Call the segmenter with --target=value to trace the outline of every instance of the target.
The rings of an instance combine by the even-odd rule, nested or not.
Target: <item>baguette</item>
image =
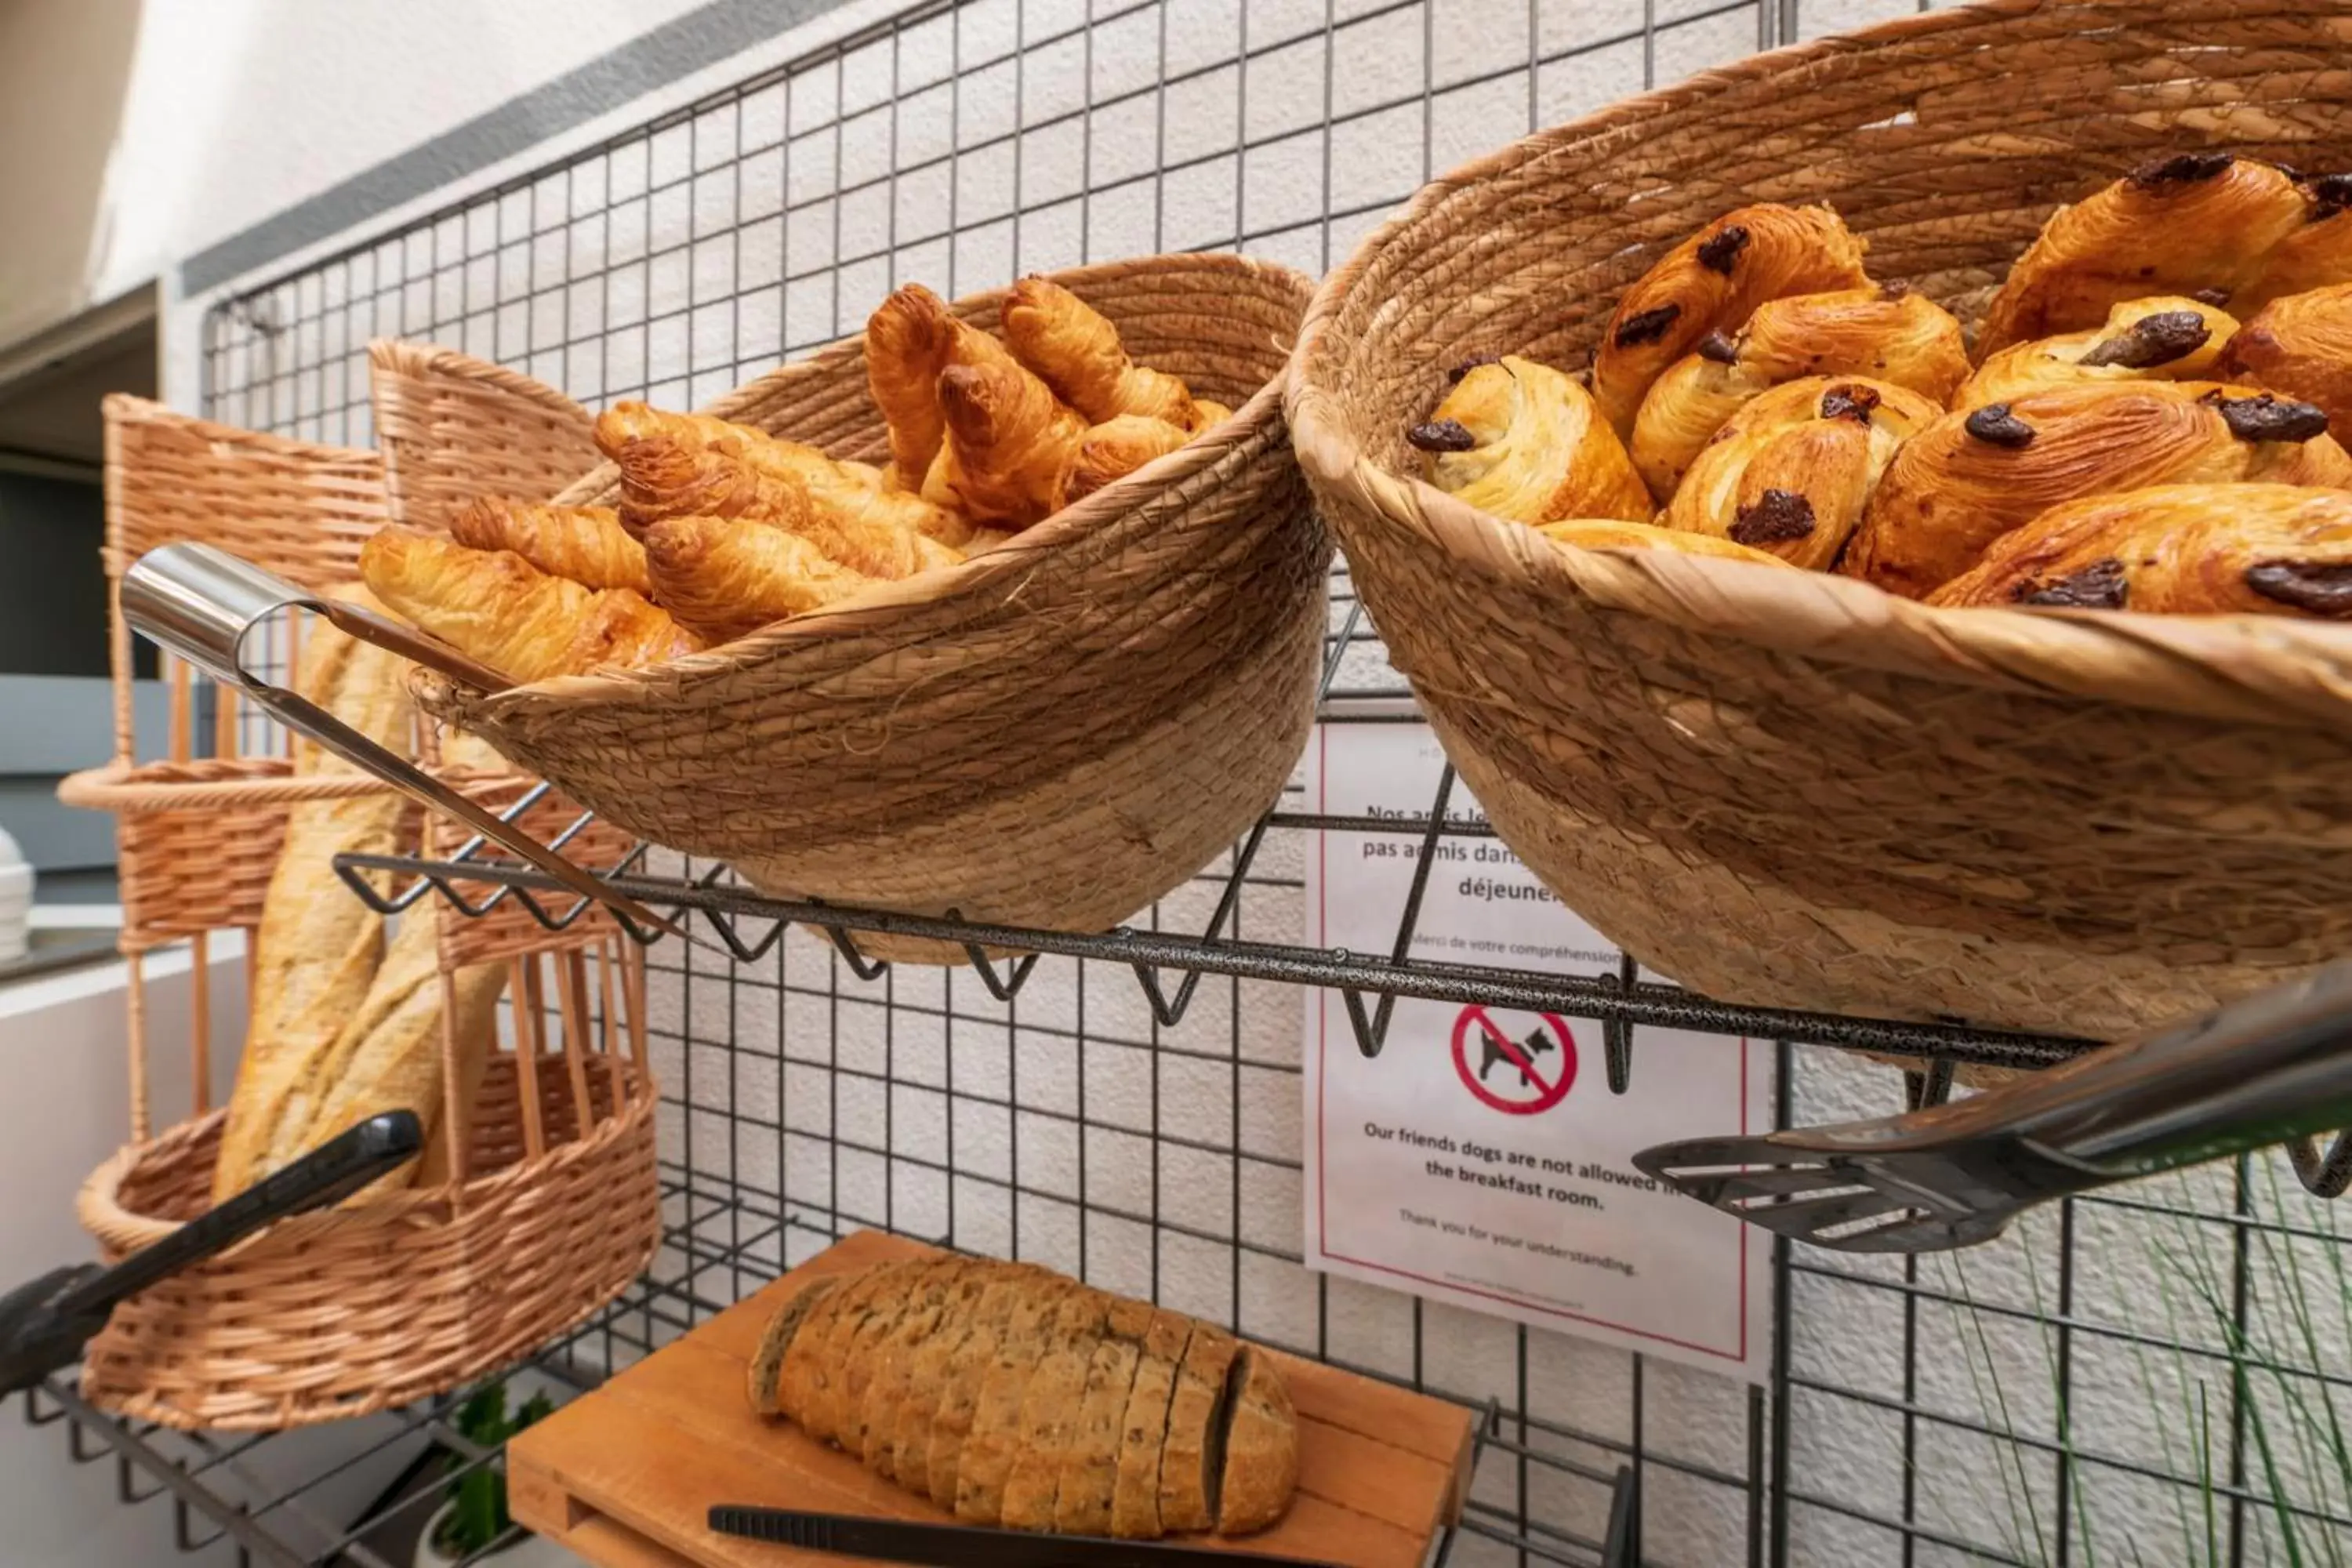
[[[362,1005],[384,953],[383,920],[343,887],[331,862],[335,853],[394,853],[405,806],[400,796],[386,793],[296,804],[289,811],[285,842],[266,892],[255,947],[247,1038],[224,1125],[212,1187],[215,1202],[235,1194],[292,1156],[279,1131],[281,1101],[316,1076],[315,1060],[333,1049],[346,1022]],[[308,626],[294,680],[295,690],[386,749],[407,755],[410,716],[404,660],[317,619]],[[354,766],[312,742],[298,739],[291,762],[296,777],[353,773]],[[375,607],[361,590],[350,589],[337,595]]]

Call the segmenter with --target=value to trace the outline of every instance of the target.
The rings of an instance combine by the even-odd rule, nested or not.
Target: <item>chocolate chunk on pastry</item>
[[[1941,405],[1969,373],[1961,326],[1950,314],[1920,293],[1874,287],[1780,298],[1759,304],[1736,337],[1713,332],[1656,380],[1642,400],[1630,443],[1631,457],[1650,491],[1662,503],[1668,501],[1698,453],[1733,415],[1774,384],[1814,375],[1857,376],[1901,386]]]
[[[2116,305],[2101,326],[2011,345],[1990,355],[1948,401],[1958,410],[2008,403],[2031,393],[2069,384],[2152,380],[2210,380],[2240,323],[2227,312],[2194,299],[2175,295],[2132,300]]]
[[[1430,420],[1406,432],[1407,443],[1429,454],[1428,482],[1471,505],[1508,521],[1536,524],[1572,518],[1620,518],[1646,521],[1652,510],[1649,496],[1620,441],[1585,390],[1564,373],[1533,361],[1508,354],[1496,363],[1470,369],[1438,405]]]
[[[1901,387],[1855,377],[1811,377],[1783,384],[1756,397],[1727,422],[1694,462],[1660,520],[1666,528],[1721,538],[1811,570],[1827,570],[1837,562],[1901,443],[1942,416],[1936,403]]]
[[[1840,570],[1909,597],[1923,597],[1977,564],[1995,540],[2063,502],[2158,484],[2258,482],[2334,487],[2352,483],[2352,458],[2301,413],[2256,406],[2250,390],[2200,383],[2143,382],[2061,387],[2020,397],[2012,404],[1947,415],[1930,424],[1899,450],[1885,470]]]
[[[1828,206],[1795,207],[1764,203],[1730,212],[1683,240],[1626,289],[1602,332],[1592,368],[1592,392],[1605,419],[1622,436],[1631,435],[1639,405],[1653,382],[1711,334],[1737,332],[1764,301],[1782,297],[1867,287],[1861,259],[1865,247]]]
[[[2352,224],[2328,196],[2327,182],[2303,180],[2276,165],[2213,150],[2149,161],[2127,175],[2053,215],[2011,269],[1989,305],[1977,342],[1983,358],[2013,344],[2095,328],[2122,302],[2159,294],[2209,300],[2243,317],[2276,297],[2330,283],[2352,281]]]
[[[2053,507],[1995,541],[1977,565],[1928,595],[1929,605],[1958,607],[2011,605],[2169,613],[2291,615],[2337,620],[2352,617],[2352,492],[2280,484],[2219,483],[2159,486],[2089,498]]]
[[[1580,520],[1544,525],[1536,531],[1559,543],[1588,549],[1647,549],[1740,561],[1786,569],[1790,563],[1780,556],[1714,535],[1643,523],[1609,520]]]

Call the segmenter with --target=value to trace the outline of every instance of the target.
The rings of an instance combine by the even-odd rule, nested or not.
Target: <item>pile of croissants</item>
[[[876,584],[951,565],[998,544],[1229,418],[1231,410],[1193,395],[1180,378],[1132,363],[1113,324],[1063,287],[1034,277],[1011,289],[1001,306],[1001,338],[964,321],[919,284],[898,289],[871,316],[865,339],[869,391],[888,428],[889,468],[832,458],[814,447],[714,417],[619,402],[594,422],[595,443],[619,471],[618,508],[540,504],[485,496],[452,516],[448,533],[387,527],[363,546],[360,568],[369,589],[394,612],[514,682],[524,683],[613,666],[644,666],[709,647],[846,598]]]
[[[2317,177],[2227,153],[2192,153],[2152,162],[2053,216],[1990,299],[1970,354],[1958,320],[1924,295],[1866,276],[1863,243],[1829,208],[1757,205],[1726,214],[1667,253],[1621,298],[1583,377],[1508,354],[1460,365],[1429,419],[1406,432],[1435,487],[1486,511],[1582,546],[1652,546],[1843,574],[1937,606],[2028,605],[2352,618],[2352,460],[2329,430],[2352,431],[2352,175]]]

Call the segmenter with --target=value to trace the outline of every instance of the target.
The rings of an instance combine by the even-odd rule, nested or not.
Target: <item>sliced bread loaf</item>
[[[1159,1509],[1162,1531],[1207,1531],[1216,1521],[1227,1384],[1240,1345],[1231,1334],[1207,1324],[1196,1324],[1180,1368],[1171,1403],[1160,1480]]]
[[[1065,1453],[1052,1512],[1052,1529],[1063,1533],[1103,1535],[1110,1531],[1122,1422],[1140,1355],[1141,1344],[1155,1314],[1148,1304],[1115,1298],[1087,1371],[1076,1425]]]
[[[998,1520],[1006,1527],[1041,1531],[1052,1529],[1060,1475],[1078,1426],[1088,1373],[1113,1298],[1084,1287],[1065,1300],[1056,1321],[1054,1339],[1024,1392],[1017,1442],[1002,1495]]]
[[[825,1300],[840,1281],[835,1277],[821,1277],[801,1290],[772,1318],[750,1362],[748,1376],[749,1401],[759,1415],[772,1416],[782,1414],[778,1398],[778,1386],[790,1345],[820,1303]]]
[[[1000,1521],[1003,1486],[1017,1446],[1023,1401],[1030,1380],[1053,1342],[1052,1328],[1063,1300],[1081,1289],[1075,1282],[1054,1277],[1020,1289],[1015,1307],[984,1366],[968,1367],[947,1394],[934,1436],[929,1471],[934,1501],[938,1501],[943,1466],[958,1519],[993,1525]]]
[[[1240,1349],[1230,1381],[1221,1481],[1216,1500],[1216,1527],[1220,1534],[1231,1535],[1262,1530],[1283,1514],[1296,1488],[1299,1466],[1297,1417],[1290,1395],[1265,1352],[1245,1344]]]
[[[1194,1326],[1192,1320],[1180,1314],[1155,1310],[1145,1336],[1135,1377],[1120,1427],[1110,1531],[1115,1536],[1149,1540],[1162,1534],[1159,1510],[1159,1487],[1172,1390]]]

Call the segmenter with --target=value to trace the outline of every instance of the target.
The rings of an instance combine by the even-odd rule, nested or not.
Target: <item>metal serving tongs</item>
[[[424,1142],[421,1123],[414,1112],[402,1109],[362,1121],[321,1146],[110,1267],[89,1263],[62,1267],[0,1296],[0,1394],[16,1393],[79,1361],[88,1341],[101,1330],[115,1305],[181,1270],[210,1258],[268,1225],[292,1215],[335,1203],[416,1156]]]
[[[483,691],[503,690],[514,682],[436,639],[361,607],[318,595],[211,545],[184,541],[147,551],[125,574],[120,590],[121,609],[131,626],[224,683],[241,690],[278,721],[411,796],[452,816],[582,895],[635,922],[694,942],[698,940],[397,754],[383,748],[292,690],[270,684],[246,667],[246,643],[253,629],[289,606],[313,611],[347,633]]]
[[[1678,1191],[1789,1237],[1831,1249],[1911,1253],[1971,1245],[1996,1237],[2017,1214],[2041,1202],[2352,1124],[2352,961],[2342,961],[2300,982],[2262,991],[2192,1022],[2103,1049],[1961,1101],[1898,1116],[1749,1137],[1698,1139],[1654,1146],[1633,1156],[1637,1167]]]

